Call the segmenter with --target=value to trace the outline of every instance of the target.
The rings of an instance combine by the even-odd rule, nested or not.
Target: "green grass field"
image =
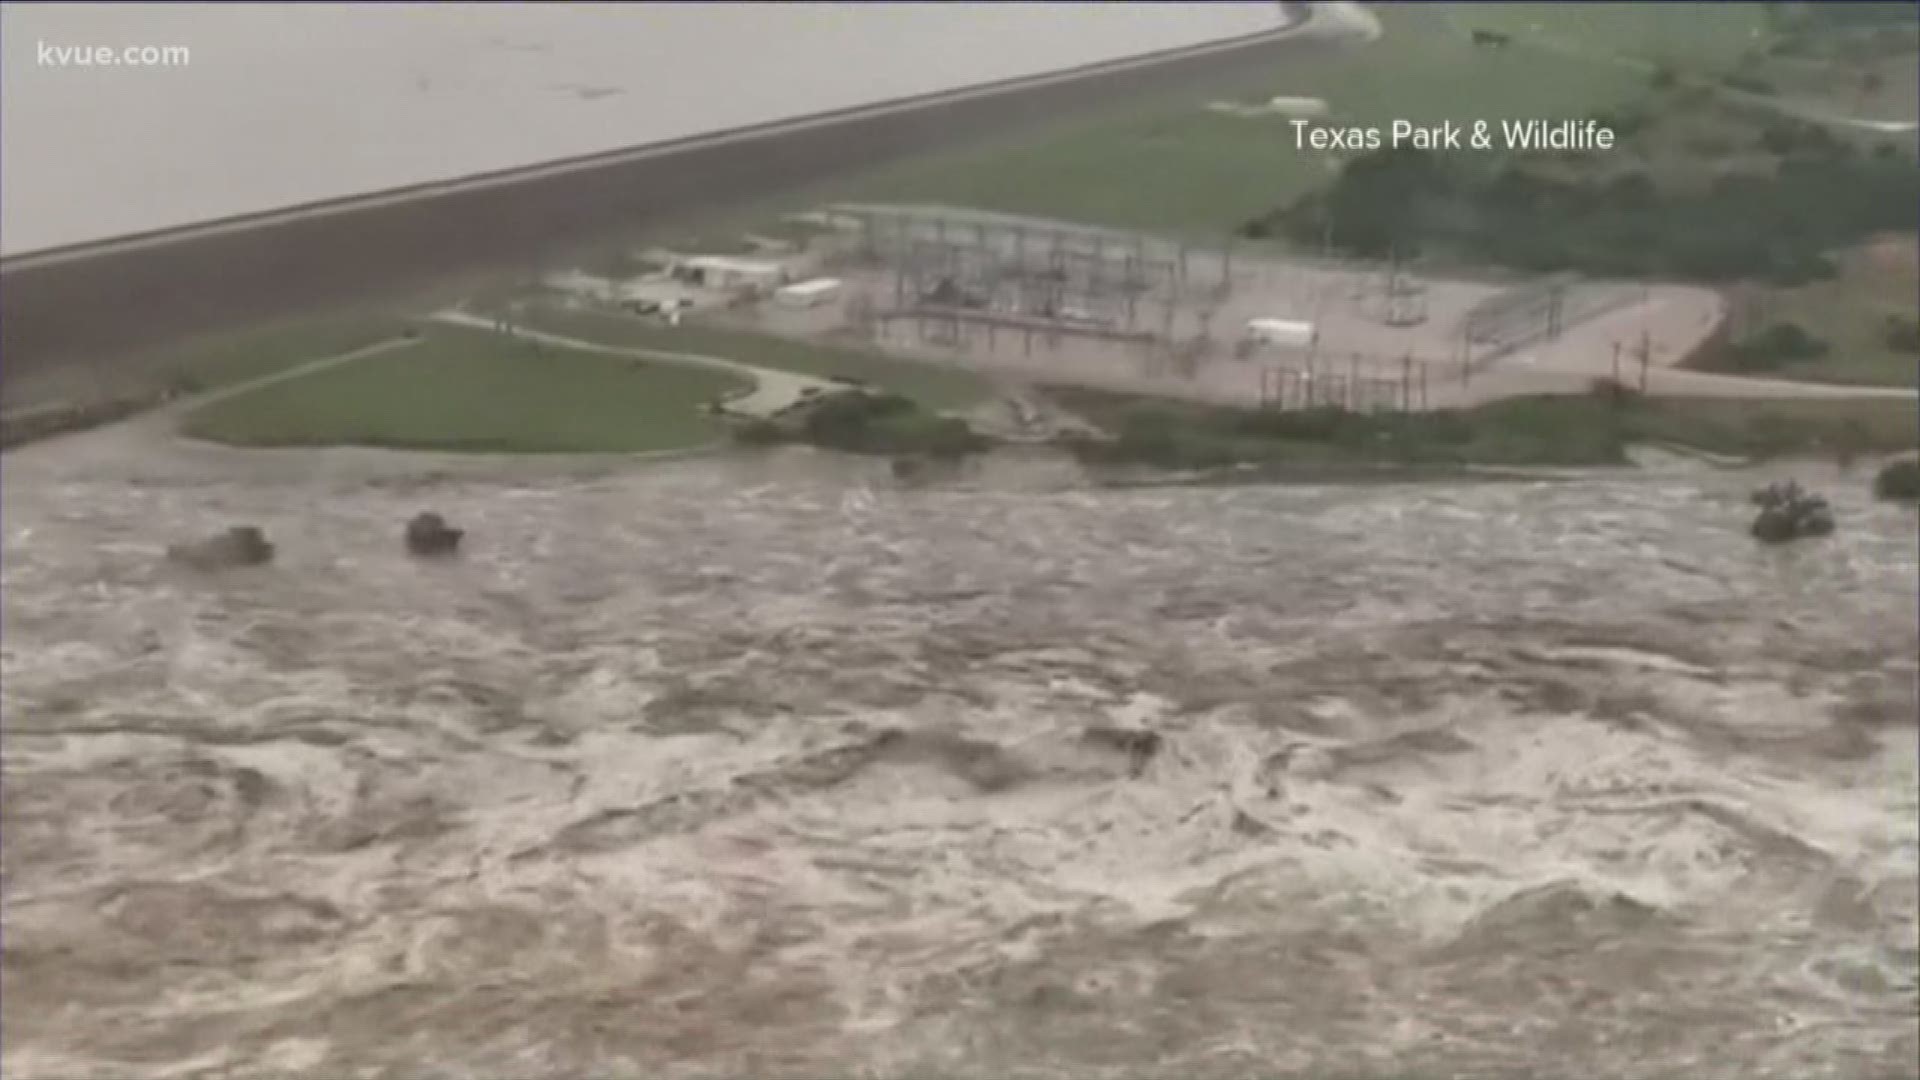
[[[1097,459],[1175,468],[1214,468],[1241,462],[1281,466],[1574,467],[1626,465],[1632,445],[1666,445],[1758,460],[1806,454],[1904,452],[1920,447],[1920,415],[1908,401],[1637,399],[1618,404],[1596,395],[1514,398],[1455,412],[1372,416],[1326,412],[1254,412],[1068,388],[1050,388],[1048,394],[1115,436],[1115,443],[1082,447]]]
[[[1839,260],[1841,273],[1837,278],[1794,289],[1773,291],[1763,301],[1767,317],[1795,322],[1828,343],[1828,352],[1819,358],[1786,364],[1777,374],[1788,378],[1861,385],[1920,385],[1920,357],[1891,349],[1884,330],[1889,316],[1920,318],[1920,266],[1916,266],[1911,238],[1851,253]]]
[[[1846,18],[1834,19],[1832,8],[1807,7],[1800,18],[1787,20],[1782,39],[1762,56],[1750,58],[1739,72],[1785,101],[1811,107],[1823,114],[1899,122],[1920,119],[1920,23],[1911,4],[1883,4],[1889,15],[1906,17],[1859,22]]]
[[[670,327],[645,319],[613,313],[567,310],[549,306],[529,309],[519,317],[527,327],[598,343],[709,355],[763,367],[817,376],[858,379],[899,394],[931,410],[960,410],[978,404],[991,394],[985,379],[964,370],[834,346],[793,340],[749,331],[694,325]]]
[[[50,403],[141,399],[165,389],[192,392],[240,383],[399,336],[409,323],[403,316],[384,309],[310,317],[200,337],[148,354],[90,364],[69,364],[29,376],[10,377],[7,386],[8,408]]]
[[[1581,117],[1642,98],[1648,91],[1648,66],[1661,62],[1704,73],[1733,65],[1765,22],[1759,4],[1388,4],[1375,7],[1386,34],[1371,45],[1300,58],[1266,80],[1249,99],[1285,95],[1324,97],[1337,124],[1386,125],[1396,118],[1419,122]],[[1334,163],[1325,153],[1296,150],[1288,121],[1277,117],[1246,119],[1206,111],[1203,100],[1189,100],[1021,141],[919,160],[856,182],[846,194],[857,200],[942,203],[1185,235],[1219,235],[1324,183]],[[1501,52],[1474,49],[1467,33],[1481,27],[1511,32],[1514,44]]]
[[[679,449],[711,443],[725,436],[723,425],[702,410],[706,403],[743,383],[725,374],[679,365],[646,363],[610,356],[535,347],[478,331],[436,327],[416,346],[276,383],[209,404],[188,415],[182,429],[193,437],[240,446],[357,446],[467,451],[536,452],[631,452]]]
[[[407,320],[395,314],[380,312],[343,315],[287,322],[189,341],[158,356],[152,364],[162,375],[194,389],[231,385],[266,376],[302,363],[333,356],[398,336],[407,327]]]

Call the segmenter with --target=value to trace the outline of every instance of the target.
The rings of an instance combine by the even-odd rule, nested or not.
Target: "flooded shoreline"
[[[1744,536],[1752,475],[1705,471],[1554,483],[1092,490],[1038,465],[958,488],[898,489],[881,464],[806,454],[689,459],[623,472],[424,476],[358,456],[136,455],[78,440],[0,458],[4,548],[5,1057],[21,1075],[819,1075],[1323,1075],[1330,1070],[1492,1075],[1910,1076],[1917,1044],[1916,524],[1914,514],[1833,485],[1840,530],[1822,543],[1767,550]],[[284,547],[276,566],[220,579],[175,575],[155,558],[162,540],[239,520],[261,523]],[[462,562],[424,567],[399,552],[398,524],[428,504],[471,531]],[[1159,734],[1144,763],[1088,734],[1107,729]]]

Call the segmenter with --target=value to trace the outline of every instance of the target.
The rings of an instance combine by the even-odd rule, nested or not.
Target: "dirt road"
[[[1628,386],[1643,386],[1638,350],[1647,347],[1644,392],[1656,396],[1770,399],[1852,400],[1885,399],[1920,401],[1920,392],[1912,388],[1856,386],[1749,377],[1689,370],[1674,366],[1691,356],[1721,328],[1727,305],[1715,290],[1695,287],[1655,286],[1648,289],[1646,299],[1568,329],[1559,340],[1519,350],[1474,373],[1465,383],[1450,380],[1442,400],[1449,405],[1473,404],[1499,398],[1531,394],[1583,392],[1597,379],[1617,378]]]

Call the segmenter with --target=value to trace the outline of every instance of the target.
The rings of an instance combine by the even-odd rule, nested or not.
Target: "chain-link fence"
[[[1615,282],[1589,281],[1574,273],[1554,275],[1501,293],[1475,306],[1462,320],[1460,342],[1462,364],[1470,371],[1482,367],[1529,345],[1556,340],[1564,331],[1639,301],[1646,292],[1642,287]]]

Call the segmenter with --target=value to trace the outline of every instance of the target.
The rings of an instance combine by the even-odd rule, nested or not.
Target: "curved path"
[[[776,369],[761,367],[730,359],[706,355],[612,345],[522,327],[451,308],[431,315],[430,320],[448,325],[509,333],[515,337],[559,348],[652,361],[703,367],[748,377],[754,387],[748,394],[725,401],[723,411],[753,418],[769,418],[798,403],[811,392],[818,393],[838,388],[837,384],[821,378]]]
[[[416,337],[396,337],[383,340],[345,352],[304,362],[268,375],[217,388],[206,393],[172,402],[153,415],[173,419],[199,408],[279,383],[315,374],[359,360],[415,346],[423,339]]]

